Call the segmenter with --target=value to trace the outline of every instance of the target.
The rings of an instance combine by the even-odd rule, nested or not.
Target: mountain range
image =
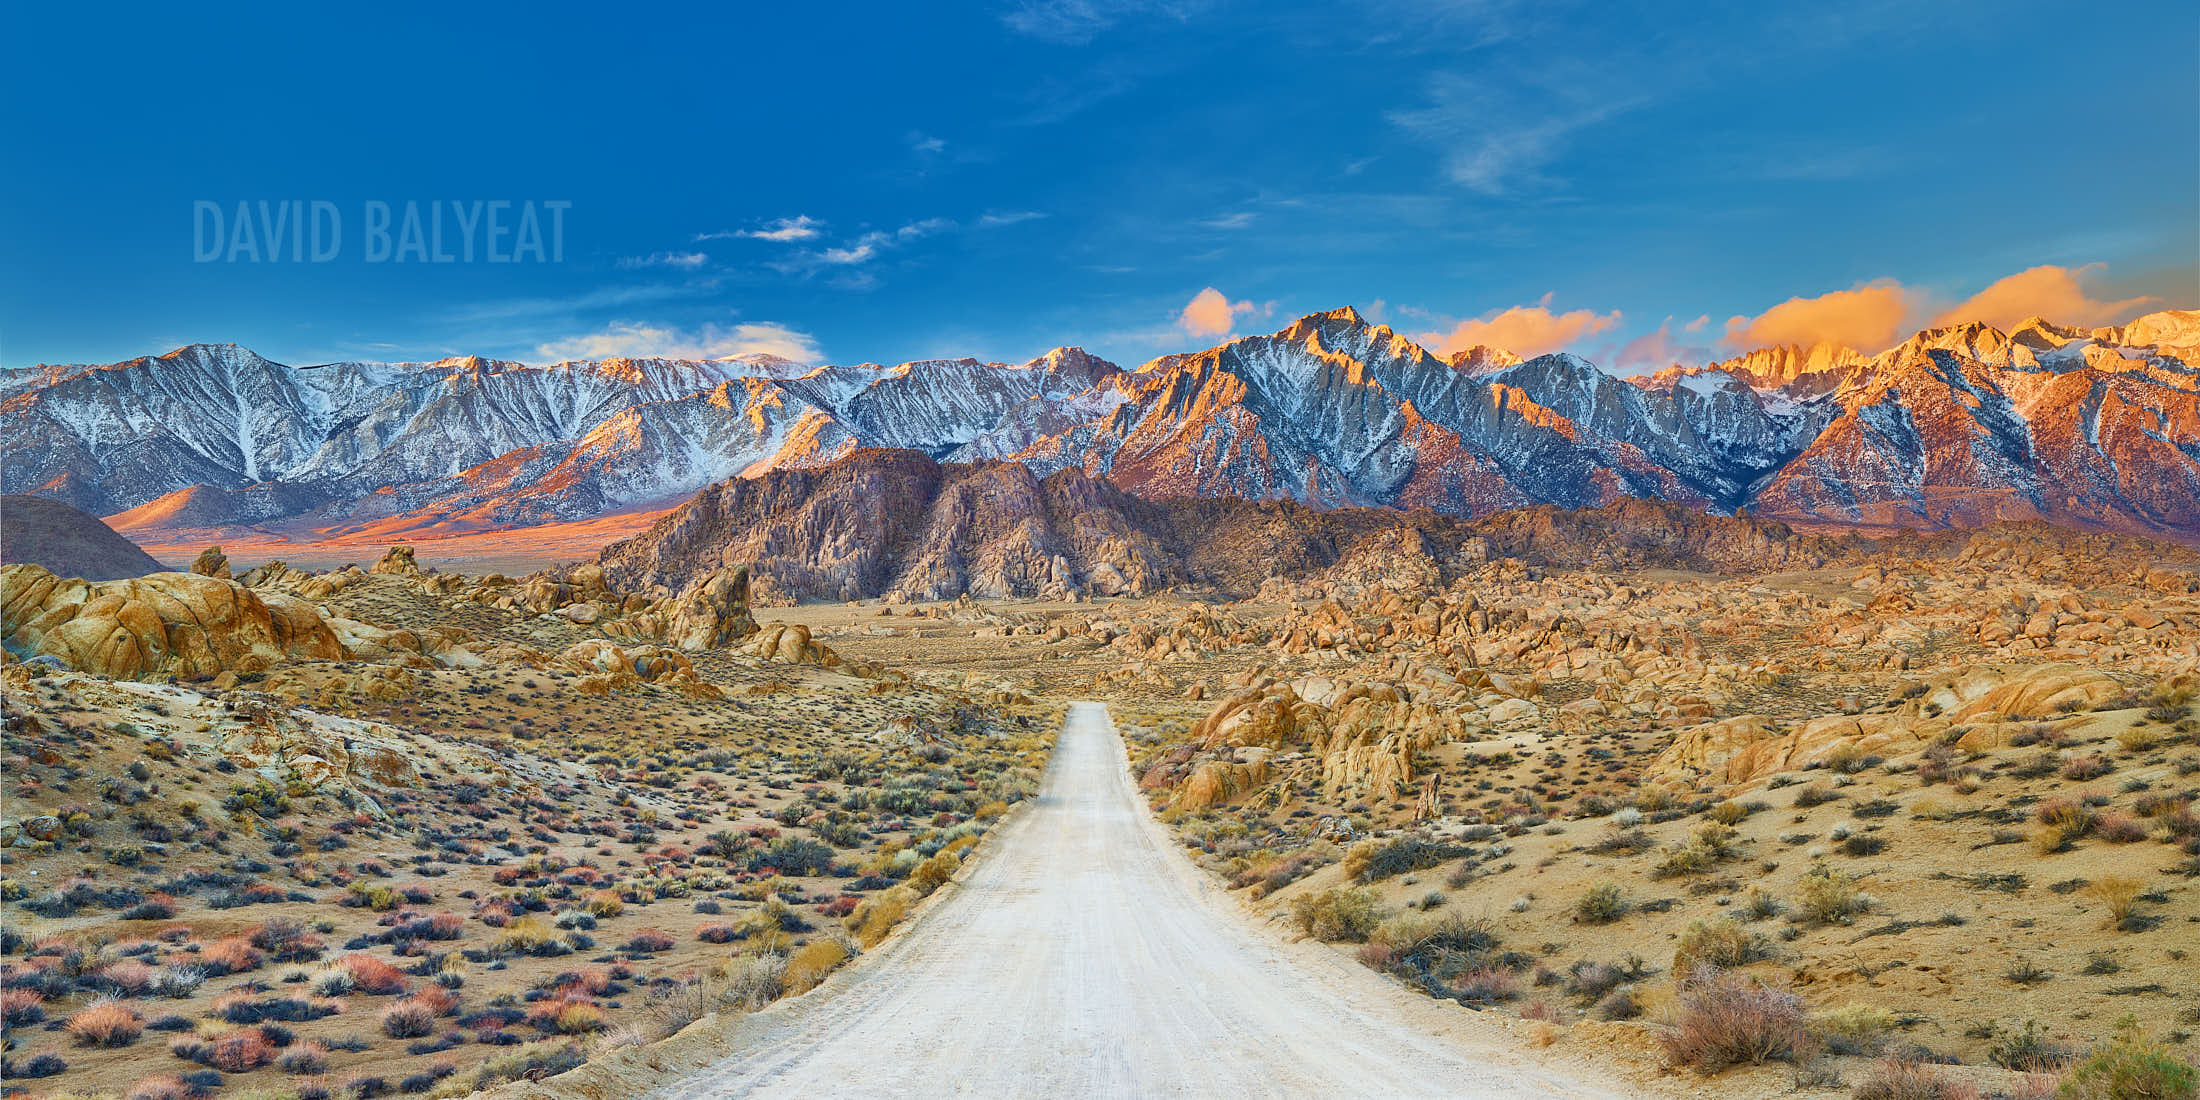
[[[1017,365],[964,359],[811,367],[756,354],[719,360],[613,359],[539,366],[470,357],[411,364],[279,365],[236,345],[198,345],[114,364],[37,367],[0,373],[0,491],[52,496],[129,529],[283,525],[320,530],[371,523],[493,530],[673,504],[726,479],[828,467],[862,448],[909,449],[936,463],[1014,462],[1040,480],[1068,470],[1145,501],[1229,497],[1335,507],[1425,508],[1466,518],[1538,503],[1587,508],[1636,497],[1823,526],[1940,528],[2037,517],[2080,527],[2193,537],[2200,532],[2200,311],[2165,311],[2116,327],[2081,330],[2034,319],[2005,332],[1979,323],[1923,331],[1875,355],[1833,346],[1764,348],[1725,362],[1624,379],[1566,352],[1523,359],[1499,348],[1473,348],[1444,359],[1349,308],[1308,315],[1277,331],[1124,369],[1072,347]]]

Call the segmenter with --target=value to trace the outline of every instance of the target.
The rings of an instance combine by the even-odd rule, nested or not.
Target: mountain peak
[[[1470,375],[1478,375],[1490,373],[1517,365],[1522,362],[1521,358],[1509,350],[1489,345],[1477,344],[1453,353],[1447,358],[1447,362],[1457,370]]]

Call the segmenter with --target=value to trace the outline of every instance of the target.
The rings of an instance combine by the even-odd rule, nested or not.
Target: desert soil
[[[1610,1096],[1614,1085],[1535,1065],[1506,1036],[1479,1034],[1471,1019],[1316,950],[1301,954],[1256,926],[1173,846],[1133,790],[1120,739],[1102,704],[1073,705],[1039,800],[997,837],[993,851],[915,929],[833,984],[752,1017],[726,1060],[698,1075],[667,1083],[656,1096],[818,1095],[1149,1096]]]

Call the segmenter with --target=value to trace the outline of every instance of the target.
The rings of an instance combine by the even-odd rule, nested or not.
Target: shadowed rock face
[[[1432,578],[1499,553],[1555,563],[1733,568],[1807,568],[1861,554],[1861,543],[1799,534],[1779,523],[1708,515],[1677,504],[1629,499],[1589,512],[1541,508],[1510,511],[1475,522],[1431,512],[1368,508],[1319,510],[1288,502],[1217,499],[1149,500],[1073,469],[1043,478],[1014,462],[941,463],[911,451],[869,450],[822,470],[785,471],[713,485],[642,534],[609,547],[597,560],[609,582],[625,590],[681,592],[724,563],[754,562],[753,585],[759,603],[886,596],[909,599],[1144,595],[1182,584],[1250,595],[1270,578],[1298,580],[1331,570]]]
[[[134,577],[162,570],[163,566],[140,548],[96,518],[60,501],[23,494],[0,495],[0,564],[33,563],[62,574],[95,581]]]

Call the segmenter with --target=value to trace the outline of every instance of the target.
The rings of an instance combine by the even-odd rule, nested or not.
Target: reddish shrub
[[[390,964],[363,952],[342,956],[336,965],[350,973],[359,991],[374,995],[392,995],[402,993],[409,987],[403,972]]]
[[[140,1014],[119,1002],[102,999],[71,1015],[64,1026],[81,1045],[107,1047],[125,1046],[135,1041],[142,1033],[144,1022]]]
[[[1676,1004],[1659,1037],[1668,1058],[1675,1065],[1692,1067],[1703,1073],[1714,1073],[1736,1064],[1760,1064],[1772,1060],[1794,1060],[1804,1044],[1807,1015],[1800,997],[1789,991],[1762,985],[1742,975],[1701,967],[1681,982]]]
[[[2096,836],[2113,843],[2131,843],[2146,840],[2149,830],[2145,823],[2127,813],[2112,811],[2101,815],[2096,821],[2094,829]]]
[[[577,995],[600,996],[609,993],[614,976],[601,967],[590,966],[558,973],[547,985],[560,995]]]
[[[661,930],[653,928],[645,928],[636,932],[625,945],[625,950],[632,952],[654,953],[671,949],[675,944],[673,938]]]
[[[257,1027],[236,1029],[202,1045],[193,1056],[195,1061],[226,1073],[242,1073],[268,1064],[274,1059],[277,1049]]]
[[[2104,757],[2098,754],[2073,755],[2064,764],[2061,770],[2062,777],[2070,781],[2081,782],[2088,781],[2108,774],[2114,770],[2113,765]]]
[[[436,1016],[449,1016],[455,1012],[459,1004],[458,995],[440,986],[430,985],[407,998],[408,1002],[418,1004],[427,1008]]]
[[[725,924],[714,924],[701,927],[697,933],[697,939],[702,942],[714,944],[729,943],[740,935],[734,926]]]
[[[0,990],[0,1022],[11,1028],[37,1023],[44,1019],[43,995],[36,990],[16,988]]]
[[[127,1095],[127,1100],[191,1100],[195,1093],[191,1086],[175,1075],[159,1075],[143,1079],[133,1085]]]
[[[153,968],[135,959],[122,959],[102,967],[98,974],[98,982],[121,996],[138,996],[149,986],[155,973]]]
[[[259,968],[264,962],[264,955],[243,937],[231,937],[212,944],[200,953],[198,963],[214,977],[250,971]]]
[[[844,894],[817,907],[822,915],[832,918],[841,918],[850,915],[860,903],[862,899],[856,895]]]

